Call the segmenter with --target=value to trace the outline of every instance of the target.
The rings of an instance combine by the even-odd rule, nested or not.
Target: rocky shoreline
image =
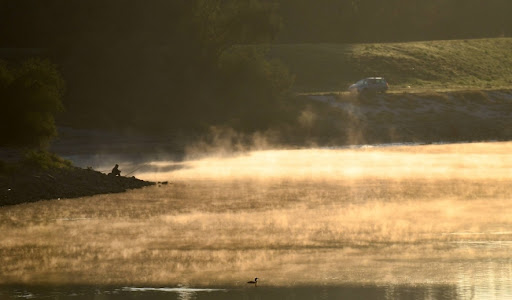
[[[68,167],[64,168],[53,168],[49,169],[35,168],[19,168],[0,174],[0,206],[11,205],[38,201],[43,200],[65,198],[76,198],[101,194],[126,192],[126,190],[140,188],[153,185],[156,183],[141,180],[134,177],[112,176],[90,169],[84,169],[76,167]]]

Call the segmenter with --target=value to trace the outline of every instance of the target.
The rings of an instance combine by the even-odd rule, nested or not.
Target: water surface
[[[272,150],[190,159],[182,161],[148,160],[134,175],[143,179],[165,181],[169,183],[124,193],[73,199],[54,200],[0,208],[0,296],[13,298],[69,297],[95,299],[278,299],[500,299],[512,297],[512,211],[508,209],[512,190],[512,142],[442,145],[381,147],[342,149]],[[255,277],[261,278],[257,289],[245,283]]]

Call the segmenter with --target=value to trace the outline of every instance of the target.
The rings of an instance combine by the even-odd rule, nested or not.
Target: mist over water
[[[0,231],[4,237],[0,240],[0,284],[93,284],[144,287],[175,287],[180,286],[229,289],[248,289],[246,281],[259,277],[259,289],[277,288],[328,287],[327,294],[340,287],[369,287],[364,292],[375,291],[375,299],[409,299],[403,295],[412,293],[414,299],[512,298],[512,211],[508,210],[512,186],[512,142],[414,146],[364,147],[357,149],[322,149],[266,150],[180,161],[151,161],[133,175],[143,179],[170,183],[119,194],[47,201],[0,208]]]
[[[250,152],[226,157],[212,157],[177,163],[161,161],[148,164],[155,168],[156,172],[138,173],[139,177],[150,179],[155,178],[159,180],[178,179],[223,179],[227,180],[245,178],[270,180],[279,179],[348,180],[352,179],[377,178],[399,180],[406,178],[411,179],[511,179],[512,158],[508,152],[509,145],[500,143],[488,143],[482,144],[459,144],[416,146],[375,147],[369,146],[356,149],[310,149],[288,150],[270,150]],[[172,169],[166,173],[166,168]]]

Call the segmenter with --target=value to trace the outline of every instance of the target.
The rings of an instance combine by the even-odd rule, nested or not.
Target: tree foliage
[[[43,147],[47,145],[50,139],[56,135],[55,114],[63,109],[62,100],[64,88],[64,81],[54,65],[47,60],[28,59],[19,66],[9,68],[4,62],[0,66],[0,96],[2,109],[0,119],[1,126],[0,139],[2,145],[10,145],[36,147]]]
[[[222,101],[216,104],[218,108],[211,108],[215,112],[230,106],[231,114],[228,118],[231,126],[251,131],[259,129],[257,124],[276,125],[281,118],[281,114],[285,109],[284,102],[293,83],[293,77],[281,62],[265,59],[265,49],[257,49],[250,47],[235,47],[224,53],[220,60],[219,70],[221,77],[220,83],[221,93],[224,97]]]
[[[236,124],[249,130],[263,129],[286,113],[281,100],[290,88],[293,78],[280,63],[268,59],[264,50],[251,50],[243,45],[276,42],[286,43],[333,42],[371,42],[511,36],[512,20],[508,15],[512,10],[512,0],[236,0],[108,0],[44,0],[0,0],[0,48],[47,48],[61,68],[67,83],[66,114],[62,121],[72,125],[142,127],[149,129],[182,128],[203,128],[212,125]],[[0,78],[13,76],[0,72]]]
[[[280,64],[268,60],[262,50],[257,54],[242,48],[235,49],[238,45],[264,43],[272,41],[279,31],[281,22],[276,12],[277,6],[272,1],[258,0],[156,0],[149,1],[131,0],[46,1],[16,0],[15,4],[4,0],[4,7],[9,13],[2,16],[0,10],[0,21],[14,29],[6,29],[0,25],[0,34],[4,33],[4,40],[18,45],[51,48],[57,56],[57,61],[63,68],[68,88],[66,104],[67,117],[64,121],[72,123],[80,122],[95,126],[121,126],[144,127],[148,129],[183,128],[199,128],[236,123],[234,119],[255,120],[262,107],[272,111],[279,110],[279,99],[290,86],[290,78],[279,78],[288,75]],[[236,62],[241,64],[237,77],[229,65]],[[266,125],[261,122],[247,127],[263,129]],[[240,109],[241,106],[258,107],[258,110]],[[19,21],[26,18],[31,19],[30,26]],[[257,98],[263,94],[267,98]],[[241,80],[256,80],[251,82]]]
[[[281,4],[279,11],[283,18],[283,30],[279,36],[280,42],[346,42],[350,43],[369,42],[410,41],[441,39],[456,39],[507,36],[512,36],[512,20],[509,16],[512,11],[512,1],[505,0],[374,0],[275,0]]]

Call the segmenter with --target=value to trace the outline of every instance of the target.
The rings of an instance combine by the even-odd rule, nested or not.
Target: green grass
[[[283,61],[296,76],[295,90],[302,93],[343,91],[352,83],[362,78],[372,76],[385,76],[391,87],[390,92],[408,90],[427,90],[434,89],[440,91],[466,89],[485,89],[508,88],[512,85],[512,38],[496,38],[494,39],[457,40],[370,44],[288,44],[274,45],[270,47],[270,55]]]
[[[24,154],[24,158],[20,163],[25,167],[30,167],[38,169],[44,169],[46,170],[51,169],[70,168],[73,164],[68,160],[64,159],[55,154],[46,151],[38,150],[29,150]]]

